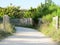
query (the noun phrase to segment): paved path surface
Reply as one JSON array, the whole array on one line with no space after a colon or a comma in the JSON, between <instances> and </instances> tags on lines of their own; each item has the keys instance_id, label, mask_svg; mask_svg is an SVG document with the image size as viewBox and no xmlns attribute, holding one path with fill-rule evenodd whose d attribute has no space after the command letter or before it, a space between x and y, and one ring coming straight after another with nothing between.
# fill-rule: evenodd
<instances>
[{"instance_id":1,"label":"paved path surface","mask_svg":"<svg viewBox=\"0 0 60 45\"><path fill-rule=\"evenodd\" d=\"M36 30L27 28L20 27L16 27L16 31L17 30L15 34L13 36L9 36L9 37L5 39L0 42L0 45L56 45L52 40L51 38L47 37L41 33Z\"/></svg>"}]
</instances>

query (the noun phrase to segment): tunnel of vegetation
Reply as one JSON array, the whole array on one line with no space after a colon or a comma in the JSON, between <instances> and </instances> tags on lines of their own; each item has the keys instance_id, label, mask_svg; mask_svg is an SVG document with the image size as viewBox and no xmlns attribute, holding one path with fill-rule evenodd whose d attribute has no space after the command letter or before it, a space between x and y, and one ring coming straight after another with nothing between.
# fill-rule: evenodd
<instances>
[{"instance_id":1,"label":"tunnel of vegetation","mask_svg":"<svg viewBox=\"0 0 60 45\"><path fill-rule=\"evenodd\" d=\"M60 41L60 35L59 37L60 33L59 34L60 30L58 30L58 31L54 33L54 28L52 26L52 17L57 16L59 16L60 18L60 6L56 5L53 1L52 3L52 0L45 0L45 1L44 5L42 2L41 5L37 6L37 8L32 8L31 6L29 10L23 9L24 10L20 9L20 7L19 6L15 6L11 5L5 8L0 7L0 19L2 19L2 18L5 14L11 17L11 19L18 18L32 18L33 19L32 23L33 21L33 26L36 27L38 26L38 22L39 22L38 18L41 18L42 20L42 22L39 28L41 28L38 30L50 36L55 40Z\"/></svg>"}]
</instances>

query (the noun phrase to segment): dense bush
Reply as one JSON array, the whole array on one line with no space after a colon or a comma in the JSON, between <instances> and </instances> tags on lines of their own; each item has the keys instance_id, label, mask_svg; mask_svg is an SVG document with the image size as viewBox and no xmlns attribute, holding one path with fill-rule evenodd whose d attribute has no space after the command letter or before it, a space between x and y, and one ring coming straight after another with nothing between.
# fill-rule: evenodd
<instances>
[{"instance_id":1,"label":"dense bush","mask_svg":"<svg viewBox=\"0 0 60 45\"><path fill-rule=\"evenodd\" d=\"M17 7L13 6L9 6L5 8L0 7L0 17L1 19L4 15L8 15L12 18L22 18L24 13L24 10L20 10L20 7L16 6Z\"/></svg>"},{"instance_id":2,"label":"dense bush","mask_svg":"<svg viewBox=\"0 0 60 45\"><path fill-rule=\"evenodd\" d=\"M51 23L52 21L53 16L50 14L47 15L42 17L42 22L45 23Z\"/></svg>"}]
</instances>

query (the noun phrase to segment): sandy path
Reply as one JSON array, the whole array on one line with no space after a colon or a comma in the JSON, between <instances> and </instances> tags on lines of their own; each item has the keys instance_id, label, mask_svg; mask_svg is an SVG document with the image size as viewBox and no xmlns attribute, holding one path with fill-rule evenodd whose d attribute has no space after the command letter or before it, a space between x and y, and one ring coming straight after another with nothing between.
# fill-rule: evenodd
<instances>
[{"instance_id":1,"label":"sandy path","mask_svg":"<svg viewBox=\"0 0 60 45\"><path fill-rule=\"evenodd\" d=\"M17 31L16 32L13 36L9 36L9 37L5 39L0 42L0 45L56 45L56 43L52 41L52 39L48 37L47 37L43 34L40 32L39 32L36 30L28 28L19 27L15 27Z\"/></svg>"}]
</instances>

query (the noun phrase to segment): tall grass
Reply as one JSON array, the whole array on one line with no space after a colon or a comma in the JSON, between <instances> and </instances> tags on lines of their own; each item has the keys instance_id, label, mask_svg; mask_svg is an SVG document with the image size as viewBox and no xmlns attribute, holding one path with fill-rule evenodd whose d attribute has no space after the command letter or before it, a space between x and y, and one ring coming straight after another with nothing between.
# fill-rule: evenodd
<instances>
[{"instance_id":1,"label":"tall grass","mask_svg":"<svg viewBox=\"0 0 60 45\"><path fill-rule=\"evenodd\" d=\"M0 23L0 39L2 39L14 33L15 31L14 25L13 27L10 23L9 25L9 23L5 25L5 30L4 27L3 23Z\"/></svg>"},{"instance_id":2,"label":"tall grass","mask_svg":"<svg viewBox=\"0 0 60 45\"><path fill-rule=\"evenodd\" d=\"M48 26L45 22L45 24L42 24L39 29L39 31L40 31L46 35L52 38L54 41L59 42L60 42L60 29L56 30L57 29L53 27L51 22Z\"/></svg>"}]
</instances>

